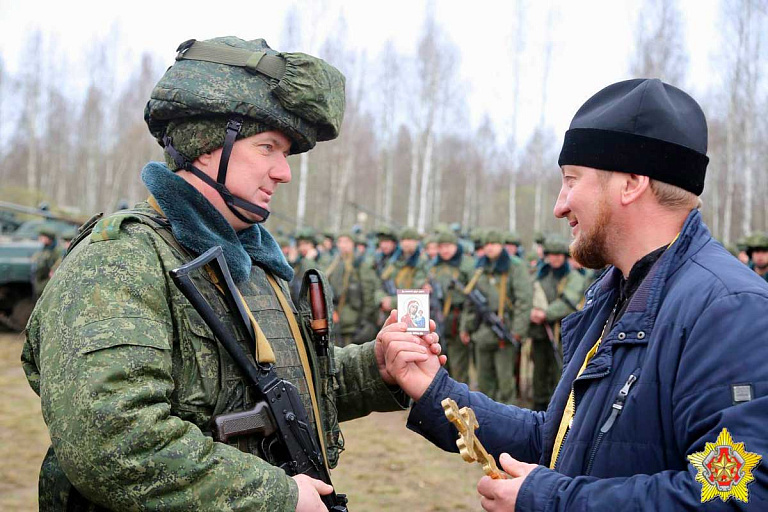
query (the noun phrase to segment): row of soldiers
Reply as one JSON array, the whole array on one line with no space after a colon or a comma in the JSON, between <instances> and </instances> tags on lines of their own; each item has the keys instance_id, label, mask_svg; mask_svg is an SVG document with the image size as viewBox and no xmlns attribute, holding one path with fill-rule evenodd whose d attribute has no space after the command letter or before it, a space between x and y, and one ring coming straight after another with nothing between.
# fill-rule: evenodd
<instances>
[{"instance_id":1,"label":"row of soldiers","mask_svg":"<svg viewBox=\"0 0 768 512\"><path fill-rule=\"evenodd\" d=\"M568 242L561 237L550 235L536 245L542 253L530 264L521 256L521 241L513 234L491 230L475 236L472 245L468 246L450 229L441 230L424 239L414 229L406 228L399 232L383 226L376 233L376 248L371 252L366 237L352 232L342 233L334 240L328 235L319 240L311 229L300 230L295 236L295 245L284 236L277 239L296 274L291 289L296 294L304 272L312 267L325 271L333 288L335 312L334 320L339 328L338 344L361 343L373 338L391 309L396 306L396 289L425 289L432 292L432 319L438 319L444 351L448 354L448 370L455 379L469 383L470 360L475 362L478 389L497 400L508 403L517 403L521 344L529 344L533 363L533 406L544 410L559 376L559 321L579 308L580 300L593 275L568 259ZM475 290L486 302L484 307L496 314L511 335L510 340L500 340L474 303L467 298Z\"/></svg>"},{"instance_id":2,"label":"row of soldiers","mask_svg":"<svg viewBox=\"0 0 768 512\"><path fill-rule=\"evenodd\" d=\"M424 238L411 227L398 231L383 226L375 232L375 247L363 233L345 232L334 237L329 232L319 236L311 229L302 229L294 237L295 243L283 235L277 238L296 275L290 288L297 296L303 273L310 268L323 269L332 285L339 345L364 342L374 338L390 310L396 306L396 289L425 289L432 292L435 308L430 315L438 320L444 352L448 354L448 371L454 379L469 383L470 361L475 363L478 390L501 402L511 403L519 402L520 371L529 361L533 363L531 402L535 409L544 410L559 378L561 368L560 321L568 315L581 309L584 293L599 273L583 268L569 256L568 241L558 235L536 236L533 256L525 259L519 235L492 230L473 230L468 240L461 240L454 230L443 228ZM743 249L748 255L747 264L768 281L768 235L758 233L745 238ZM486 307L497 315L513 338L511 342L500 339L467 297L474 289L487 301Z\"/></svg>"}]
</instances>

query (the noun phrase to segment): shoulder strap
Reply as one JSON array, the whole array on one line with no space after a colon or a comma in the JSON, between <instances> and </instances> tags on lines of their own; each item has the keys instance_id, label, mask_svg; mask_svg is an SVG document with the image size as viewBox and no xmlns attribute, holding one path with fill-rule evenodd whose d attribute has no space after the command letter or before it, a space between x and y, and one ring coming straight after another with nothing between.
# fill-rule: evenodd
<instances>
[{"instance_id":1,"label":"shoulder strap","mask_svg":"<svg viewBox=\"0 0 768 512\"><path fill-rule=\"evenodd\" d=\"M472 292L477 283L477 282L482 274L484 269L482 267L476 269L474 274L463 290L463 293L466 295Z\"/></svg>"}]
</instances>

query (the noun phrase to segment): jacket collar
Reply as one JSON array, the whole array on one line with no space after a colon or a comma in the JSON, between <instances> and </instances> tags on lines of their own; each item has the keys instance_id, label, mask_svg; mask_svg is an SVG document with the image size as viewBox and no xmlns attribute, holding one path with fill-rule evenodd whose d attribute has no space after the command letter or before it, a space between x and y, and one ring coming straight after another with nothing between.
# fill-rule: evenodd
<instances>
[{"instance_id":1,"label":"jacket collar","mask_svg":"<svg viewBox=\"0 0 768 512\"><path fill-rule=\"evenodd\" d=\"M711 234L704 223L698 210L693 210L689 214L676 241L655 263L633 295L624 314L603 340L600 348L585 370L581 378L588 378L601 375L608 371L612 363L612 354L611 345L624 344L647 344L662 301L667 292L666 282L682 265L696 254L707 243L711 240ZM618 292L622 281L621 271L614 267L610 267L597 282L586 291L587 305L584 310L565 320L563 324L563 331L572 331L571 327L591 308L598 308L604 312L602 316L604 322L618 296ZM579 340L571 340L570 335L568 340L564 340L564 347ZM600 334L595 331L588 339L594 339ZM573 350L568 350L568 360L573 354Z\"/></svg>"},{"instance_id":2,"label":"jacket collar","mask_svg":"<svg viewBox=\"0 0 768 512\"><path fill-rule=\"evenodd\" d=\"M405 261L405 266L413 267L417 267L420 257L421 253L420 248L417 248L415 252ZM398 246L394 252L389 260L389 263L392 264L404 258L404 254L401 248Z\"/></svg>"},{"instance_id":3,"label":"jacket collar","mask_svg":"<svg viewBox=\"0 0 768 512\"><path fill-rule=\"evenodd\" d=\"M484 268L486 272L497 274L502 274L508 272L511 264L511 259L506 250L502 250L500 256L495 262L490 260L487 256L483 256L476 264L476 268Z\"/></svg>"},{"instance_id":4,"label":"jacket collar","mask_svg":"<svg viewBox=\"0 0 768 512\"><path fill-rule=\"evenodd\" d=\"M458 268L460 266L463 254L463 247L458 243L456 252L452 258L448 260L441 259L439 255L432 259L432 265L441 264L447 264Z\"/></svg>"}]
</instances>

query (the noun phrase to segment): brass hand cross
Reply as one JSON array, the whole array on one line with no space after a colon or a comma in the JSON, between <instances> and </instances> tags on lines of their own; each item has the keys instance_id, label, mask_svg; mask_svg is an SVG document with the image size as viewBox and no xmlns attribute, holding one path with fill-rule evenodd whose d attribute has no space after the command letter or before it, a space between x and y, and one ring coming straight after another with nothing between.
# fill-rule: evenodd
<instances>
[{"instance_id":1,"label":"brass hand cross","mask_svg":"<svg viewBox=\"0 0 768 512\"><path fill-rule=\"evenodd\" d=\"M475 430L479 427L474 411L468 407L459 408L456 402L449 398L445 398L441 403L443 407L446 418L454 424L458 430L459 436L456 443L462 457L465 461L470 463L475 462L482 464L484 473L494 479L507 479L506 474L499 470L493 458L484 448L475 434Z\"/></svg>"}]
</instances>

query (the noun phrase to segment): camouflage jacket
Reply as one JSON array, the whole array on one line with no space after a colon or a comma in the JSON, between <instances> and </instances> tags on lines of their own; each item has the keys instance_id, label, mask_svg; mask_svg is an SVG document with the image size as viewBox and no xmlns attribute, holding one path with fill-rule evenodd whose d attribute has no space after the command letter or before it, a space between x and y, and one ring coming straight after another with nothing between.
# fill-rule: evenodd
<instances>
[{"instance_id":1,"label":"camouflage jacket","mask_svg":"<svg viewBox=\"0 0 768 512\"><path fill-rule=\"evenodd\" d=\"M461 286L466 286L474 274L474 262L473 258L463 253L463 249L460 245L454 257L446 261L437 257L428 272L429 281L436 281L441 286L443 294L443 308L448 310L449 316L451 311L460 310L465 302L465 296L461 288L452 284L455 278ZM458 314L454 314L453 318L448 322L449 327L455 324L455 328L449 330L444 333L453 336L457 335L458 325Z\"/></svg>"},{"instance_id":2,"label":"camouflage jacket","mask_svg":"<svg viewBox=\"0 0 768 512\"><path fill-rule=\"evenodd\" d=\"M583 297L585 277L580 272L570 269L566 262L560 269L553 269L549 264L545 264L539 271L536 277L536 282L535 286L539 286L545 295L547 304L545 310L547 322L553 327L568 315L581 309L581 302ZM547 334L544 325L531 324L529 333L532 338L541 339L547 339Z\"/></svg>"},{"instance_id":3,"label":"camouflage jacket","mask_svg":"<svg viewBox=\"0 0 768 512\"><path fill-rule=\"evenodd\" d=\"M295 511L298 487L282 470L236 447L213 441L209 433L211 416L252 407L258 398L198 314L171 281L168 272L191 259L168 241L170 232L120 213L99 223L91 236L74 247L48 285L30 320L22 360L30 385L41 398L43 414L53 443L43 463L40 479L40 510L190 510ZM338 422L380 411L400 409L407 403L400 392L395 393L380 380L372 344L333 349L331 365L318 365L313 343L307 343L329 466L334 466L343 447ZM296 384L310 418L315 422L306 380L286 316L263 268L253 265L249 279L238 288L274 350L278 375ZM230 326L250 355L254 350L213 285L201 273L193 279L222 320ZM154 213L145 202L137 209L150 216ZM304 306L299 305L299 323L305 328ZM98 229L105 223L113 228L111 233ZM257 440L250 439L246 448L252 450ZM285 282L279 284L285 295Z\"/></svg>"},{"instance_id":4,"label":"camouflage jacket","mask_svg":"<svg viewBox=\"0 0 768 512\"><path fill-rule=\"evenodd\" d=\"M61 258L62 252L57 245L49 247L44 247L33 255L32 261L33 265L34 281L35 294L40 294L46 286L49 280L51 271L57 261Z\"/></svg>"},{"instance_id":5,"label":"camouflage jacket","mask_svg":"<svg viewBox=\"0 0 768 512\"><path fill-rule=\"evenodd\" d=\"M342 335L351 335L355 333L361 323L373 319L376 311L374 296L378 283L378 279L372 266L364 258L356 258L352 255L345 259L338 253L324 270L333 289L333 297L334 307L339 317L338 325Z\"/></svg>"},{"instance_id":6,"label":"camouflage jacket","mask_svg":"<svg viewBox=\"0 0 768 512\"><path fill-rule=\"evenodd\" d=\"M506 284L503 319L506 326L513 334L523 337L527 335L532 303L532 283L526 267L522 260L514 256L509 256L506 251L502 251L500 256L495 262L486 257L481 258L478 262L476 272L480 271L474 287L484 295L492 312L498 313L499 305L501 298L501 285L506 279ZM470 301L466 301L463 308L460 327L462 331L471 333L472 339L476 344L487 345L493 345L498 343L498 339L493 333L490 327L481 322L479 316Z\"/></svg>"},{"instance_id":7,"label":"camouflage jacket","mask_svg":"<svg viewBox=\"0 0 768 512\"><path fill-rule=\"evenodd\" d=\"M421 258L421 251L417 250L407 259L399 247L393 254L380 276L382 286L384 281L392 279L396 289L421 289L427 281L427 276L425 264ZM388 295L383 287L376 291L375 301L377 305L382 299ZM393 307L396 305L396 296L391 296Z\"/></svg>"}]
</instances>

